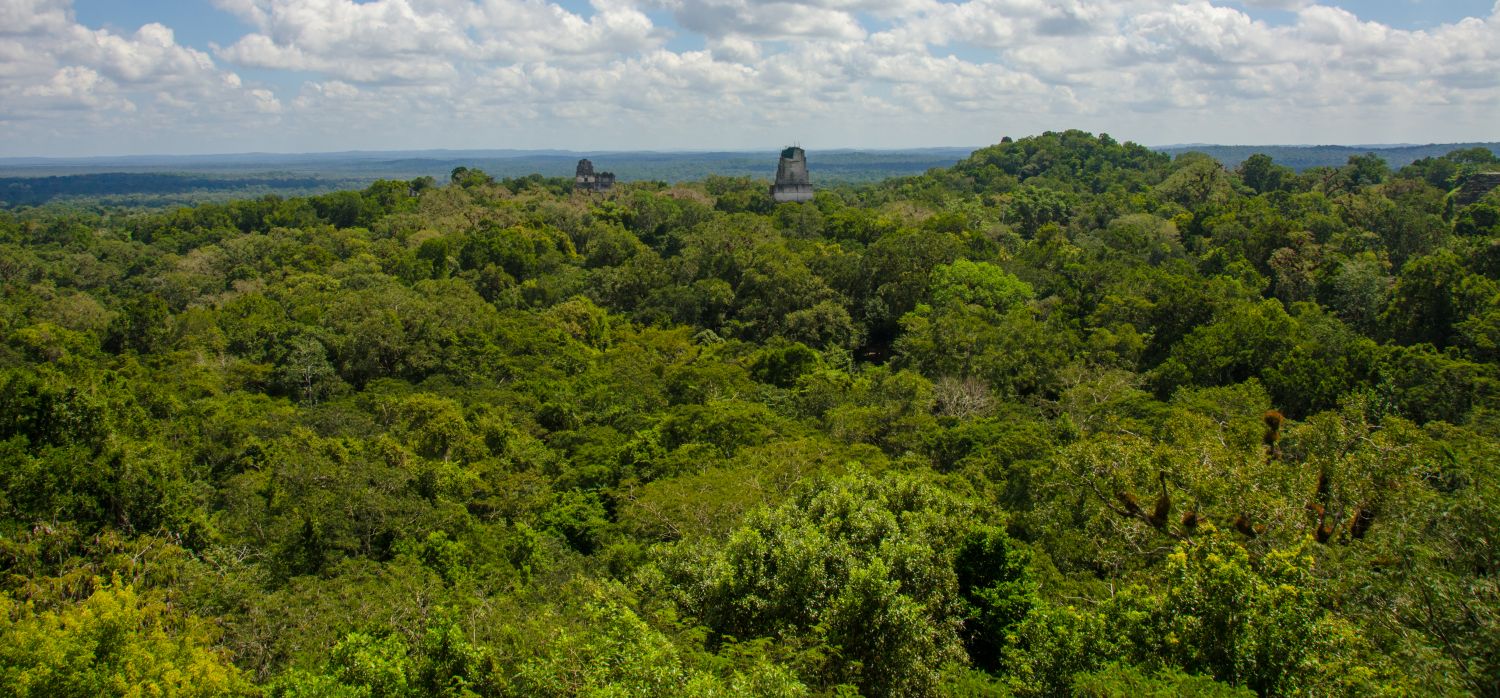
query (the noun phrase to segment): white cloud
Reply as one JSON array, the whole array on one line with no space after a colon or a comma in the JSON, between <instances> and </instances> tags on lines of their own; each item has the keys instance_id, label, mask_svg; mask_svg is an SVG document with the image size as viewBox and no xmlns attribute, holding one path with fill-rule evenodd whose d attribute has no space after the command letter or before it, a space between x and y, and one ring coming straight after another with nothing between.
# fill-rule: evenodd
<instances>
[{"instance_id":1,"label":"white cloud","mask_svg":"<svg viewBox=\"0 0 1500 698\"><path fill-rule=\"evenodd\" d=\"M1485 112L1500 104L1500 3L1492 15L1411 31L1365 20L1335 3L1278 0L592 0L589 9L566 9L554 0L213 0L242 23L246 33L223 47L196 48L179 44L168 17L129 33L79 26L67 0L0 0L0 53L0 117L14 123L65 108L126 124L151 118L212 133L239 123L249 139L290 138L308 148L424 146L730 147L777 142L785 132L842 144L986 143L1002 134L1080 126L1153 142L1196 140L1382 140L1386 129L1431 125L1463 136L1428 132L1392 135L1392 140L1499 137ZM299 74L267 84L245 84L221 63L262 71ZM1287 10L1275 25L1252 18L1246 6Z\"/></svg>"},{"instance_id":2,"label":"white cloud","mask_svg":"<svg viewBox=\"0 0 1500 698\"><path fill-rule=\"evenodd\" d=\"M213 75L216 71L213 61L206 53L177 45L172 30L158 23L143 25L133 36L119 36L103 30L90 31L75 27L64 34L69 40L57 47L57 56L62 59L96 66L112 79L124 83L182 82Z\"/></svg>"},{"instance_id":3,"label":"white cloud","mask_svg":"<svg viewBox=\"0 0 1500 698\"><path fill-rule=\"evenodd\" d=\"M381 0L359 3L349 0L218 0L219 5L249 22L259 30L218 51L219 57L247 67L318 72L352 82L371 83L444 81L459 76L455 66L474 62L546 60L563 62L580 57L610 56L650 49L660 44L663 37L644 12L620 0L596 0L593 16L586 18L540 0Z\"/></svg>"},{"instance_id":4,"label":"white cloud","mask_svg":"<svg viewBox=\"0 0 1500 698\"><path fill-rule=\"evenodd\" d=\"M381 0L361 4L346 0L236 0L222 5L251 22L260 30L217 52L221 58L246 67L279 70L314 71L358 82L402 81L406 82L439 81L452 77L453 69L445 59L448 55L472 53L470 43L459 24L444 14L419 12L405 0Z\"/></svg>"},{"instance_id":5,"label":"white cloud","mask_svg":"<svg viewBox=\"0 0 1500 698\"><path fill-rule=\"evenodd\" d=\"M1242 0L1244 5L1251 7L1266 9L1289 10L1297 10L1313 4L1314 0Z\"/></svg>"},{"instance_id":6,"label":"white cloud","mask_svg":"<svg viewBox=\"0 0 1500 698\"><path fill-rule=\"evenodd\" d=\"M481 56L485 59L505 62L547 60L559 62L586 62L600 58L634 54L654 49L662 44L665 35L640 8L623 0L593 0L593 16L586 18L553 4L531 0L484 0L471 15L470 32L477 38ZM457 4L467 4L467 0L457 0Z\"/></svg>"},{"instance_id":7,"label":"white cloud","mask_svg":"<svg viewBox=\"0 0 1500 698\"><path fill-rule=\"evenodd\" d=\"M0 0L0 36L41 34L58 31L72 24L71 0Z\"/></svg>"},{"instance_id":8,"label":"white cloud","mask_svg":"<svg viewBox=\"0 0 1500 698\"><path fill-rule=\"evenodd\" d=\"M93 70L85 67L69 66L60 69L46 82L31 85L20 90L20 96L33 99L32 104L60 110L83 109L111 109L129 112L136 110L134 104L118 96L114 87Z\"/></svg>"},{"instance_id":9,"label":"white cloud","mask_svg":"<svg viewBox=\"0 0 1500 698\"><path fill-rule=\"evenodd\" d=\"M759 45L755 42L747 38L736 36L727 36L708 42L715 60L734 63L753 63L759 60L762 54Z\"/></svg>"},{"instance_id":10,"label":"white cloud","mask_svg":"<svg viewBox=\"0 0 1500 698\"><path fill-rule=\"evenodd\" d=\"M70 144L86 139L114 141L117 152L126 140L153 132L169 136L206 128L221 129L240 120L243 114L272 113L280 107L275 95L265 90L246 90L236 75L218 68L208 53L178 44L172 29L161 23L149 23L128 34L82 26L76 20L69 1L61 0L0 0L0 118L8 122L7 140L19 148L47 139Z\"/></svg>"},{"instance_id":11,"label":"white cloud","mask_svg":"<svg viewBox=\"0 0 1500 698\"><path fill-rule=\"evenodd\" d=\"M762 2L755 0L682 0L671 5L676 20L685 29L714 39L734 35L763 39L809 38L852 40L862 39L867 34L852 12L857 6L841 3L795 2Z\"/></svg>"}]
</instances>

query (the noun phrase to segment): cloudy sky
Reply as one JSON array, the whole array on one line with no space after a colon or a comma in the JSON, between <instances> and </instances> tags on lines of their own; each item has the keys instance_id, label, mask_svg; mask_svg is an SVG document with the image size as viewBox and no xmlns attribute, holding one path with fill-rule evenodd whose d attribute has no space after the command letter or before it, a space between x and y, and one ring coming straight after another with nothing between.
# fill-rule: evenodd
<instances>
[{"instance_id":1,"label":"cloudy sky","mask_svg":"<svg viewBox=\"0 0 1500 698\"><path fill-rule=\"evenodd\" d=\"M770 149L795 140L810 148L981 145L1046 130L1082 128L1144 143L1374 143L1500 140L1500 0L517 0L0 0L0 156L438 148L691 149Z\"/></svg>"}]
</instances>

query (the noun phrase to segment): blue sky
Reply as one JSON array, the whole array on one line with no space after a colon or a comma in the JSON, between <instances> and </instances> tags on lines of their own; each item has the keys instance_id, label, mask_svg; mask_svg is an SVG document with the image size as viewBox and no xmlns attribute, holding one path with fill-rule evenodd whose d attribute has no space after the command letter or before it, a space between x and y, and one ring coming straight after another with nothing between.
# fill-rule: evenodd
<instances>
[{"instance_id":1,"label":"blue sky","mask_svg":"<svg viewBox=\"0 0 1500 698\"><path fill-rule=\"evenodd\" d=\"M1419 30L1459 21L1467 17L1482 17L1488 15L1493 6L1491 0L1352 0L1336 4L1367 21L1378 22L1399 29ZM1253 4L1240 2L1234 4L1246 10L1249 15L1276 24L1287 24L1295 21L1295 12L1257 7ZM1263 3L1293 5L1297 3Z\"/></svg>"},{"instance_id":2,"label":"blue sky","mask_svg":"<svg viewBox=\"0 0 1500 698\"><path fill-rule=\"evenodd\" d=\"M1147 143L1353 143L1500 140L1500 3L1482 0L784 0L183 0L0 0L0 156L425 148L715 149L776 147L793 137L812 147L898 147L981 144L1044 130L1082 128Z\"/></svg>"},{"instance_id":3,"label":"blue sky","mask_svg":"<svg viewBox=\"0 0 1500 698\"><path fill-rule=\"evenodd\" d=\"M207 0L76 0L74 6L81 23L90 26L107 26L130 31L149 22L163 22L171 25L185 44L206 48L210 42L230 44L247 30L247 26ZM1336 4L1364 19L1403 29L1423 29L1460 20L1466 17L1482 17L1488 15L1493 6L1492 0L1354 0ZM1252 3L1225 3L1243 9L1251 16L1279 25L1295 21L1295 12L1258 7ZM576 13L591 14L588 1L566 0L555 4ZM670 13L660 13L663 20L670 24Z\"/></svg>"},{"instance_id":4,"label":"blue sky","mask_svg":"<svg viewBox=\"0 0 1500 698\"><path fill-rule=\"evenodd\" d=\"M78 22L84 26L108 28L123 33L131 32L145 24L156 22L165 24L174 29L180 43L206 49L212 41L226 46L242 36L249 28L231 14L222 10L205 0L80 0L73 3Z\"/></svg>"}]
</instances>

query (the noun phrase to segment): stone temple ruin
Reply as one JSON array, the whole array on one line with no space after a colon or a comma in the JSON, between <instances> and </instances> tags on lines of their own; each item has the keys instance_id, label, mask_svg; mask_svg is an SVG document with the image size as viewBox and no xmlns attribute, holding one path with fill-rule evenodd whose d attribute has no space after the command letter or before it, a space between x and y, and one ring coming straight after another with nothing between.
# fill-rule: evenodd
<instances>
[{"instance_id":1,"label":"stone temple ruin","mask_svg":"<svg viewBox=\"0 0 1500 698\"><path fill-rule=\"evenodd\" d=\"M775 181L770 190L771 197L777 202L805 202L813 199L813 190L809 177L804 149L792 145L781 151Z\"/></svg>"},{"instance_id":2,"label":"stone temple ruin","mask_svg":"<svg viewBox=\"0 0 1500 698\"><path fill-rule=\"evenodd\" d=\"M1458 205L1463 206L1473 204L1482 198L1490 191L1500 186L1500 172L1483 172L1470 175L1459 190L1455 198Z\"/></svg>"},{"instance_id":3,"label":"stone temple ruin","mask_svg":"<svg viewBox=\"0 0 1500 698\"><path fill-rule=\"evenodd\" d=\"M578 163L575 175L575 191L603 192L611 190L615 182L615 175L611 172L603 172L595 173L592 162L588 159L581 159Z\"/></svg>"},{"instance_id":4,"label":"stone temple ruin","mask_svg":"<svg viewBox=\"0 0 1500 698\"><path fill-rule=\"evenodd\" d=\"M814 199L814 191L810 182L805 151L799 146L790 146L781 151L774 184L770 187L770 194L776 202L805 202ZM608 192L614 187L616 176L611 172L595 172L593 164L589 159L580 159L576 167L574 190L582 192Z\"/></svg>"}]
</instances>

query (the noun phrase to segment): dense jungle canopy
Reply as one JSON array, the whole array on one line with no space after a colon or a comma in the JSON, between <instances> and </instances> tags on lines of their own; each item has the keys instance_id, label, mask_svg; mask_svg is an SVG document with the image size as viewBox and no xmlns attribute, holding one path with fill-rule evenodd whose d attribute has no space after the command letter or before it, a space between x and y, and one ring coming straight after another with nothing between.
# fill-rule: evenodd
<instances>
[{"instance_id":1,"label":"dense jungle canopy","mask_svg":"<svg viewBox=\"0 0 1500 698\"><path fill-rule=\"evenodd\" d=\"M158 211L55 205L0 213L0 695L525 696L983 696L1500 695L1500 192L1467 204L1451 194L1473 173L1500 168L1489 150L1461 150L1392 170L1374 155L1298 173L1258 155L1230 171L1203 154L1168 155L1072 130L1005 142L925 175L821 190L811 204L773 204L764 181L720 176L682 185L632 182L603 195L575 194L568 179L494 179L478 170L302 198L268 197Z\"/></svg>"}]
</instances>

